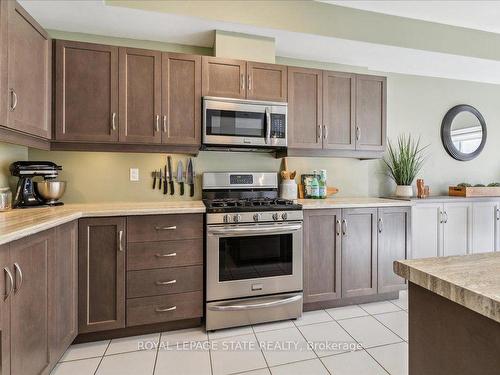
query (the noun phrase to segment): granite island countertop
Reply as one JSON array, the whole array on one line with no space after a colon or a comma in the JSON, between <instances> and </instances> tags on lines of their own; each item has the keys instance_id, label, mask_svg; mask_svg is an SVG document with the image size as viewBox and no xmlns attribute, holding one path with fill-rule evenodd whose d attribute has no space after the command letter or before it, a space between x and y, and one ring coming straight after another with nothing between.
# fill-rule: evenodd
<instances>
[{"instance_id":1,"label":"granite island countertop","mask_svg":"<svg viewBox=\"0 0 500 375\"><path fill-rule=\"evenodd\" d=\"M494 251L493 253L475 254L460 256L445 257L395 261L394 266L395 273L415 284L500 323L500 253Z\"/></svg>"},{"instance_id":2,"label":"granite island countertop","mask_svg":"<svg viewBox=\"0 0 500 375\"><path fill-rule=\"evenodd\" d=\"M52 207L41 207L21 209L17 209L6 212L0 213L0 245L46 230L83 217L94 217L169 214L200 213L205 213L205 208L204 203L201 200L197 201L155 202L133 203L103 203L81 204L67 204L62 206Z\"/></svg>"},{"instance_id":3,"label":"granite island countertop","mask_svg":"<svg viewBox=\"0 0 500 375\"><path fill-rule=\"evenodd\" d=\"M298 199L297 202L302 205L304 210L315 209L353 208L374 207L382 207L413 206L414 202L407 200L405 200L372 197L337 197L339 198L315 199Z\"/></svg>"}]
</instances>

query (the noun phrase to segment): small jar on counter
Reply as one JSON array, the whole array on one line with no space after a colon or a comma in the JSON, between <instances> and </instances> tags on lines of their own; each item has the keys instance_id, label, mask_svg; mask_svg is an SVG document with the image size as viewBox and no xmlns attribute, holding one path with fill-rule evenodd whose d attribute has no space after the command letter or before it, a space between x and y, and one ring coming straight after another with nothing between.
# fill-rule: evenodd
<instances>
[{"instance_id":1,"label":"small jar on counter","mask_svg":"<svg viewBox=\"0 0 500 375\"><path fill-rule=\"evenodd\" d=\"M12 193L10 189L11 188L5 187L4 188L0 188L0 211L7 211L11 209L12 207Z\"/></svg>"}]
</instances>

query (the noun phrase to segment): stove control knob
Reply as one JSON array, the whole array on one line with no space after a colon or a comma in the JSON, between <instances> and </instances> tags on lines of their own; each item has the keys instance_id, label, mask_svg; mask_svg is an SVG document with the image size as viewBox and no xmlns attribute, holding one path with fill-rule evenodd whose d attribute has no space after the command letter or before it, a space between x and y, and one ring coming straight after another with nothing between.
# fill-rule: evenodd
<instances>
[{"instance_id":1,"label":"stove control knob","mask_svg":"<svg viewBox=\"0 0 500 375\"><path fill-rule=\"evenodd\" d=\"M253 216L254 221L257 222L261 220L262 214L260 213L255 213Z\"/></svg>"},{"instance_id":2,"label":"stove control knob","mask_svg":"<svg viewBox=\"0 0 500 375\"><path fill-rule=\"evenodd\" d=\"M236 223L241 221L241 215L239 214L237 214L233 216L233 221Z\"/></svg>"},{"instance_id":3,"label":"stove control knob","mask_svg":"<svg viewBox=\"0 0 500 375\"><path fill-rule=\"evenodd\" d=\"M279 220L279 216L278 213L274 213L272 216L273 220L277 221Z\"/></svg>"},{"instance_id":4,"label":"stove control knob","mask_svg":"<svg viewBox=\"0 0 500 375\"><path fill-rule=\"evenodd\" d=\"M287 220L287 213L285 212L283 213L282 213L281 217L283 220Z\"/></svg>"},{"instance_id":5,"label":"stove control knob","mask_svg":"<svg viewBox=\"0 0 500 375\"><path fill-rule=\"evenodd\" d=\"M228 223L231 222L231 218L230 215L227 214L223 216L223 221L224 223Z\"/></svg>"}]
</instances>

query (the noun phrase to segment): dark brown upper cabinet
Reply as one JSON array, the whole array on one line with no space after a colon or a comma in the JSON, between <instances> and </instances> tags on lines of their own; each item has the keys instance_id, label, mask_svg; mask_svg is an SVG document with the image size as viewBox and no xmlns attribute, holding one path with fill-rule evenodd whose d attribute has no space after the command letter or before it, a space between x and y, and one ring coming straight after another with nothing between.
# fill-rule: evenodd
<instances>
[{"instance_id":1,"label":"dark brown upper cabinet","mask_svg":"<svg viewBox=\"0 0 500 375\"><path fill-rule=\"evenodd\" d=\"M203 96L213 96L233 98L246 98L246 61L240 60L202 56L202 92Z\"/></svg>"},{"instance_id":2,"label":"dark brown upper cabinet","mask_svg":"<svg viewBox=\"0 0 500 375\"><path fill-rule=\"evenodd\" d=\"M287 102L287 67L282 65L270 64L254 62L247 62L247 99L283 102Z\"/></svg>"},{"instance_id":3,"label":"dark brown upper cabinet","mask_svg":"<svg viewBox=\"0 0 500 375\"><path fill-rule=\"evenodd\" d=\"M354 74L337 72L325 71L323 74L323 149L356 150L355 122L355 99L356 79Z\"/></svg>"},{"instance_id":4,"label":"dark brown upper cabinet","mask_svg":"<svg viewBox=\"0 0 500 375\"><path fill-rule=\"evenodd\" d=\"M79 220L79 259L78 263L79 291L79 300L78 304L79 312L79 333L86 333L121 328L125 328L125 259L126 235L125 231L126 219L122 217L114 217L110 218L88 218Z\"/></svg>"},{"instance_id":5,"label":"dark brown upper cabinet","mask_svg":"<svg viewBox=\"0 0 500 375\"><path fill-rule=\"evenodd\" d=\"M118 48L113 46L57 40L55 50L55 140L60 141L103 142L118 142L118 129L119 125L118 110Z\"/></svg>"},{"instance_id":6,"label":"dark brown upper cabinet","mask_svg":"<svg viewBox=\"0 0 500 375\"><path fill-rule=\"evenodd\" d=\"M323 83L321 70L292 67L288 67L288 147L300 149L322 149L322 85Z\"/></svg>"},{"instance_id":7,"label":"dark brown upper cabinet","mask_svg":"<svg viewBox=\"0 0 500 375\"><path fill-rule=\"evenodd\" d=\"M44 29L15 1L2 1L0 8L1 23L0 28L0 35L1 55L0 60L2 99L1 103L3 108L0 114L1 124L21 134L47 139L51 138L51 41Z\"/></svg>"},{"instance_id":8,"label":"dark brown upper cabinet","mask_svg":"<svg viewBox=\"0 0 500 375\"><path fill-rule=\"evenodd\" d=\"M128 48L119 48L119 116L120 120L119 137L120 142L133 143L161 143L161 128L160 124L161 110L161 52Z\"/></svg>"},{"instance_id":9,"label":"dark brown upper cabinet","mask_svg":"<svg viewBox=\"0 0 500 375\"><path fill-rule=\"evenodd\" d=\"M386 144L386 78L384 77L365 75L356 75L356 150L379 151L384 151Z\"/></svg>"},{"instance_id":10,"label":"dark brown upper cabinet","mask_svg":"<svg viewBox=\"0 0 500 375\"><path fill-rule=\"evenodd\" d=\"M176 145L186 145L199 146L201 141L201 56L172 53L162 53L162 60L161 77L162 83L162 143Z\"/></svg>"},{"instance_id":11,"label":"dark brown upper cabinet","mask_svg":"<svg viewBox=\"0 0 500 375\"><path fill-rule=\"evenodd\" d=\"M304 212L304 303L331 301L341 297L341 234L340 230L341 222L341 209L325 209L323 210L308 210Z\"/></svg>"}]
</instances>

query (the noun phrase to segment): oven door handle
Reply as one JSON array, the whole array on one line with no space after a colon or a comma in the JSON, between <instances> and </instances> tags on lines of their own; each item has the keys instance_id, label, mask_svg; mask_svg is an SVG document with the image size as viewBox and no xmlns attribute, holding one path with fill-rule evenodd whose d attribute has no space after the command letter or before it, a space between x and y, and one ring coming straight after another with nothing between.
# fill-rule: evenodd
<instances>
[{"instance_id":1,"label":"oven door handle","mask_svg":"<svg viewBox=\"0 0 500 375\"><path fill-rule=\"evenodd\" d=\"M276 233L287 233L295 231L302 229L302 224L291 224L287 225L283 225L264 227L265 226L243 227L217 228L208 228L208 233L212 234L225 235L235 234L242 235L263 234Z\"/></svg>"},{"instance_id":2,"label":"oven door handle","mask_svg":"<svg viewBox=\"0 0 500 375\"><path fill-rule=\"evenodd\" d=\"M274 301L253 304L233 305L224 305L208 306L207 308L212 311L241 311L257 309L263 308L267 308L285 305L299 301L302 299L302 295L294 295L294 296Z\"/></svg>"}]
</instances>

